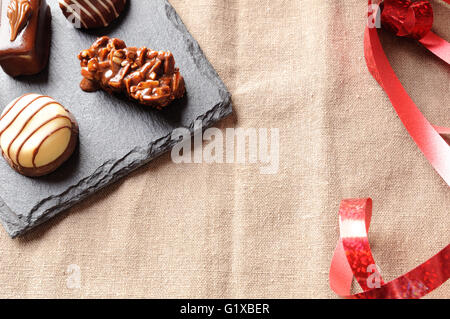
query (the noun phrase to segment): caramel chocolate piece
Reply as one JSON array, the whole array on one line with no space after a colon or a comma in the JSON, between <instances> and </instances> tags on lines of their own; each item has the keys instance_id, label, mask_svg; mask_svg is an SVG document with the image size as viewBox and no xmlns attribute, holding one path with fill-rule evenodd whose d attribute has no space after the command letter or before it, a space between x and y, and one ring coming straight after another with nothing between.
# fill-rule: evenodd
<instances>
[{"instance_id":1,"label":"caramel chocolate piece","mask_svg":"<svg viewBox=\"0 0 450 319\"><path fill-rule=\"evenodd\" d=\"M124 10L127 0L59 0L59 5L66 18L77 28L91 29L92 28L106 27L114 20L119 17L120 13Z\"/></svg>"},{"instance_id":2,"label":"caramel chocolate piece","mask_svg":"<svg viewBox=\"0 0 450 319\"><path fill-rule=\"evenodd\" d=\"M72 155L78 141L78 126L74 117L60 104L50 97L37 94L27 94L16 99L7 106L0 117L0 146L2 154L12 168L25 176L40 176L48 174L55 170Z\"/></svg>"},{"instance_id":3,"label":"caramel chocolate piece","mask_svg":"<svg viewBox=\"0 0 450 319\"><path fill-rule=\"evenodd\" d=\"M51 16L50 9L45 0L5 0L0 2L0 65L6 73L14 77L21 75L30 75L38 73L46 66L48 60L50 43L50 28Z\"/></svg>"},{"instance_id":4,"label":"caramel chocolate piece","mask_svg":"<svg viewBox=\"0 0 450 319\"><path fill-rule=\"evenodd\" d=\"M105 36L100 38L88 49L81 52L78 56L81 62L81 73L84 78L79 86L85 91L92 92L100 88L110 93L126 93L130 99L137 101L141 104L161 109L169 104L175 99L182 98L185 92L185 85L184 80L175 64L172 52L156 51L145 48L127 47L122 40Z\"/></svg>"},{"instance_id":5,"label":"caramel chocolate piece","mask_svg":"<svg viewBox=\"0 0 450 319\"><path fill-rule=\"evenodd\" d=\"M28 0L11 0L8 9L7 16L8 16L11 28L11 36L10 41L14 41L17 37L18 33L24 28L28 21L31 16L32 11L30 1Z\"/></svg>"}]
</instances>

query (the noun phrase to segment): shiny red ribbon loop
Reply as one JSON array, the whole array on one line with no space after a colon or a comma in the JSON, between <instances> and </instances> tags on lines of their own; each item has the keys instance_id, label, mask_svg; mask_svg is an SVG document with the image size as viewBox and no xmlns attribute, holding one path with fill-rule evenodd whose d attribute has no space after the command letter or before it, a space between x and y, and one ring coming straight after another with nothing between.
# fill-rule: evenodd
<instances>
[{"instance_id":1,"label":"shiny red ribbon loop","mask_svg":"<svg viewBox=\"0 0 450 319\"><path fill-rule=\"evenodd\" d=\"M393 106L409 133L430 163L442 177L450 186L450 148L446 141L440 135L441 132L445 132L447 128L439 128L440 132L435 129L423 115L408 94L397 77L386 56L383 49L379 38L377 29L366 27L364 42L364 48L367 66L370 72L386 92ZM446 41L442 39L441 43L446 43L446 45L432 48L446 56L450 56L450 44ZM373 1L369 0L369 9L373 8ZM369 18L374 12L369 10ZM430 37L427 34L424 39ZM445 62L450 63L450 61Z\"/></svg>"},{"instance_id":2,"label":"shiny red ribbon loop","mask_svg":"<svg viewBox=\"0 0 450 319\"><path fill-rule=\"evenodd\" d=\"M381 21L385 27L389 29L399 36L411 37L418 40L422 38L431 31L433 24L433 19L434 19L432 6L428 1L424 0L414 2L410 0L385 0L382 5Z\"/></svg>"},{"instance_id":3,"label":"shiny red ribbon loop","mask_svg":"<svg viewBox=\"0 0 450 319\"><path fill-rule=\"evenodd\" d=\"M342 201L339 212L340 238L334 254L330 270L330 287L338 294L346 298L365 299L416 299L424 296L437 288L450 278L450 245L449 245L427 261L404 275L386 284L382 280L371 252L367 234L369 228L372 211L372 199L348 199ZM350 294L353 275L365 292L353 295Z\"/></svg>"},{"instance_id":4,"label":"shiny red ribbon loop","mask_svg":"<svg viewBox=\"0 0 450 319\"><path fill-rule=\"evenodd\" d=\"M360 199L356 200L343 200L339 213L340 221L340 238L334 254L330 270L330 286L338 294L347 298L419 298L431 292L450 278L450 245L421 265L404 275L386 284L385 285L377 271L368 240L367 234L370 224L372 203L370 199ZM370 72L386 92L393 106L408 132L431 164L450 187L450 147L440 134L450 134L450 129L431 125L411 99L394 72L384 52L379 38L377 29L366 27L364 43L366 61ZM424 46L445 62L450 63L450 44L430 31L422 36L429 24L429 13L425 1L419 1L416 6L407 1L385 0L383 25L390 24L389 28L398 34L418 38L422 37L420 41ZM353 276L357 279L364 292L356 295L350 295ZM373 2L379 5L380 1L369 1L369 20L373 13ZM410 22L412 9L414 13L414 23ZM393 8L399 9L400 4L405 5L395 13ZM450 4L450 0L444 1Z\"/></svg>"},{"instance_id":5,"label":"shiny red ribbon loop","mask_svg":"<svg viewBox=\"0 0 450 319\"><path fill-rule=\"evenodd\" d=\"M380 7L381 11L380 19L383 26L398 36L409 37L417 40L430 51L445 62L450 64L450 43L446 41L431 31L433 25L434 19L433 9L430 3L426 0L422 0L414 2L410 0L385 0L381 2L375 0L369 2L369 11L373 10L370 6L374 3L378 3ZM442 0L449 4L450 0Z\"/></svg>"}]
</instances>

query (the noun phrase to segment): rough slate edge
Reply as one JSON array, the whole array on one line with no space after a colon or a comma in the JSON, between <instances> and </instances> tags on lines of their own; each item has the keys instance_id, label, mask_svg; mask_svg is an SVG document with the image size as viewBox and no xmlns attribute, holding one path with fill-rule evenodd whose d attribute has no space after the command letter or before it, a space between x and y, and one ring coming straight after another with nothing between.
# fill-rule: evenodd
<instances>
[{"instance_id":1,"label":"rough slate edge","mask_svg":"<svg viewBox=\"0 0 450 319\"><path fill-rule=\"evenodd\" d=\"M113 183L171 149L178 142L171 139L171 132L169 134L151 143L146 148L138 147L129 152L126 156L117 161L108 162L101 166L90 176L59 195L50 197L46 199L38 205L39 208L46 207L46 208L37 220L31 222L32 212L28 219L19 217L6 205L4 201L0 198L0 212L2 216L0 221L9 235L13 238L22 235L31 229L41 224L103 188ZM182 34L193 55L195 63L200 71L208 78L217 85L223 102L217 104L207 112L193 121L188 128L193 135L194 133L194 125L196 121L202 121L203 129L210 127L216 122L224 118L232 113L232 108L231 95L213 67L206 58L198 43L191 35L174 9L168 1L164 0L166 14L168 18ZM83 184L90 185L90 180L95 180L98 182L78 194L77 191L78 187ZM117 169L117 164L121 164L122 169Z\"/></svg>"}]
</instances>

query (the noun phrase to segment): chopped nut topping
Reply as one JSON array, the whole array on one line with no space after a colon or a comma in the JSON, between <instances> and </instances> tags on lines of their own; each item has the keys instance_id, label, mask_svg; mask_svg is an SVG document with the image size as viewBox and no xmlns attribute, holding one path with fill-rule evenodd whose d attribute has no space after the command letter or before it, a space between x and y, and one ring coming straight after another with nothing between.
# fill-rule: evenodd
<instances>
[{"instance_id":1,"label":"chopped nut topping","mask_svg":"<svg viewBox=\"0 0 450 319\"><path fill-rule=\"evenodd\" d=\"M123 60L115 56L114 56L112 60L113 60L113 62L119 65L121 65L123 61Z\"/></svg>"},{"instance_id":2,"label":"chopped nut topping","mask_svg":"<svg viewBox=\"0 0 450 319\"><path fill-rule=\"evenodd\" d=\"M81 74L85 78L82 82L82 89L86 91L93 91L100 88L110 93L117 93L124 92L132 99L142 104L152 106L158 109L162 109L175 99L181 98L185 92L184 80L175 64L174 58L171 52L155 51L144 48L127 47L122 40L104 36L100 38L87 50L83 50L78 56L82 69Z\"/></svg>"}]
</instances>

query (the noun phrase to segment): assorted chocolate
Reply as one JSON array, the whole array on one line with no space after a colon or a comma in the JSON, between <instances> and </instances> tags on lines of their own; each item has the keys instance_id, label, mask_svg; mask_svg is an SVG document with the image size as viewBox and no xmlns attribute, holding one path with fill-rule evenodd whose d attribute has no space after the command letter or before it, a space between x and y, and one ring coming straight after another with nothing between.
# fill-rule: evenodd
<instances>
[{"instance_id":1,"label":"assorted chocolate","mask_svg":"<svg viewBox=\"0 0 450 319\"><path fill-rule=\"evenodd\" d=\"M36 74L43 70L47 63L49 54L50 42L50 30L51 16L50 9L45 0L7 0L0 2L0 65L6 73L14 77L21 75L31 75Z\"/></svg>"},{"instance_id":2,"label":"assorted chocolate","mask_svg":"<svg viewBox=\"0 0 450 319\"><path fill-rule=\"evenodd\" d=\"M171 52L149 50L145 48L127 47L124 41L104 36L100 38L88 49L81 52L78 56L81 66L83 79L80 85L83 90L91 92L102 89L110 93L122 93L141 104L159 109L164 108L174 100L182 98L185 93L185 85L184 80L175 64L175 59ZM50 97L37 94L26 94L11 102L4 110L0 118L0 149L3 156L12 168L24 175L33 177L45 175L54 171L72 155L78 140L78 125L72 114L60 104ZM6 73L14 77L21 75L32 75L40 72L46 66L49 54L51 14L50 9L45 0L0 0L0 65ZM88 29L108 26L124 9L127 0L60 0L59 5L64 15L77 26Z\"/></svg>"},{"instance_id":3,"label":"assorted chocolate","mask_svg":"<svg viewBox=\"0 0 450 319\"><path fill-rule=\"evenodd\" d=\"M12 101L3 112L0 119L0 145L3 156L12 168L24 175L32 177L45 175L54 171L72 155L78 140L78 125L71 113L60 104L50 97L37 94L27 94Z\"/></svg>"},{"instance_id":4,"label":"assorted chocolate","mask_svg":"<svg viewBox=\"0 0 450 319\"><path fill-rule=\"evenodd\" d=\"M81 73L84 78L79 86L84 90L90 92L102 89L110 93L124 93L131 99L141 104L159 109L163 108L176 99L182 98L185 92L185 85L184 80L175 64L172 52L156 51L145 48L127 47L124 41L104 36L100 38L88 49L81 52L78 56L81 62Z\"/></svg>"},{"instance_id":5,"label":"assorted chocolate","mask_svg":"<svg viewBox=\"0 0 450 319\"><path fill-rule=\"evenodd\" d=\"M87 29L103 27L107 26L114 20L119 17L120 13L124 10L127 0L59 0L59 5L64 15L75 27Z\"/></svg>"}]
</instances>

